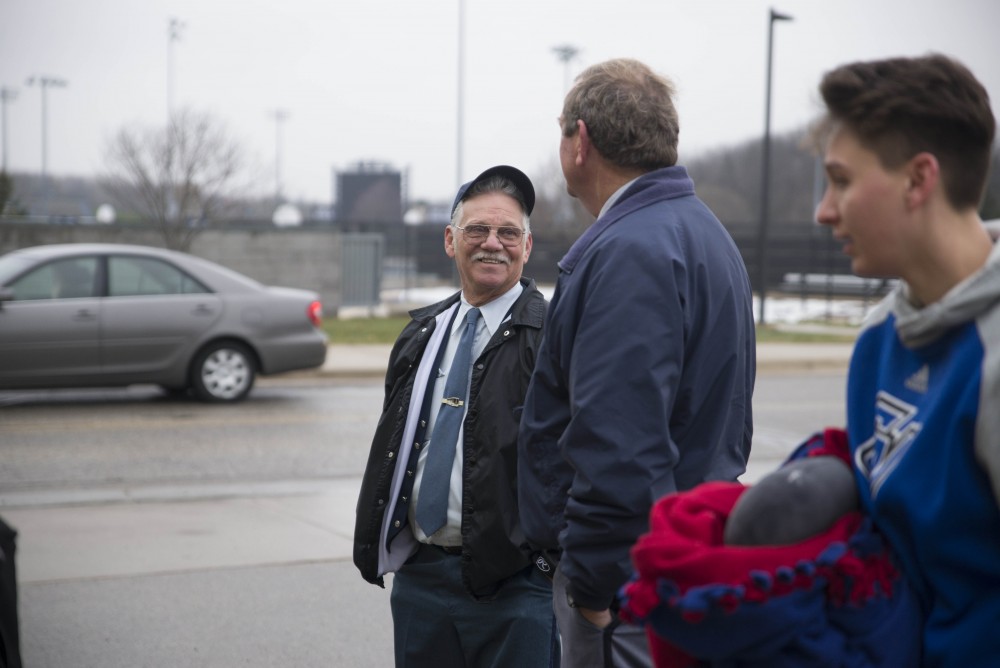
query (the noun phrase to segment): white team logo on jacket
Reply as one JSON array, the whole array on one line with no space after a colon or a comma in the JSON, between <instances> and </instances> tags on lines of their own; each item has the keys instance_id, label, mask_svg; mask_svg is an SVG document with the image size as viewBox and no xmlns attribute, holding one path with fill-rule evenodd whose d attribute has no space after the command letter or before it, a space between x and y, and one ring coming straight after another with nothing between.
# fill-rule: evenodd
<instances>
[{"instance_id":1,"label":"white team logo on jacket","mask_svg":"<svg viewBox=\"0 0 1000 668\"><path fill-rule=\"evenodd\" d=\"M896 467L922 428L922 423L916 421L917 407L893 396L883 390L878 392L876 399L876 411L874 432L870 439L858 447L854 454L855 465L868 479L872 497L876 496L881 486Z\"/></svg>"}]
</instances>

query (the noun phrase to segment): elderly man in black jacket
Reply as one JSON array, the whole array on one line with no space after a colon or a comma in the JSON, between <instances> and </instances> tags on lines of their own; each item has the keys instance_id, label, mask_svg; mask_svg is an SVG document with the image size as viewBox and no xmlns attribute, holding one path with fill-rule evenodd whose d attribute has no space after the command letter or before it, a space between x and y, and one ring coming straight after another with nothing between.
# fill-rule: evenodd
<instances>
[{"instance_id":1,"label":"elderly man in black jacket","mask_svg":"<svg viewBox=\"0 0 1000 668\"><path fill-rule=\"evenodd\" d=\"M354 560L365 580L384 586L383 575L395 572L391 597L397 666L490 666L547 667L559 664L559 654L548 579L531 564L519 523L517 504L517 436L522 405L540 342L546 302L532 280L520 277L533 245L528 220L535 200L531 181L516 168L502 165L490 168L459 189L444 240L446 253L456 261L462 291L438 303L414 311L393 348L386 377L383 410L373 441L357 507Z\"/></svg>"}]
</instances>

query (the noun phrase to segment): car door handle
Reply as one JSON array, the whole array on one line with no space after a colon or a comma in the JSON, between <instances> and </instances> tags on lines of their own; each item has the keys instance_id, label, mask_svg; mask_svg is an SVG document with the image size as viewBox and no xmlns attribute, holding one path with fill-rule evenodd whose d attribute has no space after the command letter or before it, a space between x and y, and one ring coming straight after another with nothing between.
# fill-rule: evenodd
<instances>
[{"instance_id":1,"label":"car door handle","mask_svg":"<svg viewBox=\"0 0 1000 668\"><path fill-rule=\"evenodd\" d=\"M198 304L193 310L193 315L206 316L213 315L215 310L208 306L203 304Z\"/></svg>"},{"instance_id":2,"label":"car door handle","mask_svg":"<svg viewBox=\"0 0 1000 668\"><path fill-rule=\"evenodd\" d=\"M96 319L95 314L91 311L87 309L80 309L72 316L72 320L77 321L90 321Z\"/></svg>"}]
</instances>

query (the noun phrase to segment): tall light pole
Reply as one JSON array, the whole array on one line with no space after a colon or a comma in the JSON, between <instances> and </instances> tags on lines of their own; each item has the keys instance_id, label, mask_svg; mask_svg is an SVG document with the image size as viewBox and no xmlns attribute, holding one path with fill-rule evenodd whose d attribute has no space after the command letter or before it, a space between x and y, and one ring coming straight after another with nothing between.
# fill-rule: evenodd
<instances>
[{"instance_id":1,"label":"tall light pole","mask_svg":"<svg viewBox=\"0 0 1000 668\"><path fill-rule=\"evenodd\" d=\"M166 166L167 180L165 184L166 200L165 204L167 216L172 218L178 214L177 200L173 182L173 161L176 149L174 119L174 43L180 40L185 23L171 16L168 23L167 56L167 100L166 135L167 143Z\"/></svg>"},{"instance_id":2,"label":"tall light pole","mask_svg":"<svg viewBox=\"0 0 1000 668\"><path fill-rule=\"evenodd\" d=\"M556 54L557 58L564 64L564 94L568 92L570 87L570 63L579 53L579 49L569 44L552 47L552 51Z\"/></svg>"},{"instance_id":3,"label":"tall light pole","mask_svg":"<svg viewBox=\"0 0 1000 668\"><path fill-rule=\"evenodd\" d=\"M289 113L285 110L281 109L276 109L271 112L271 117L275 120L276 130L275 170L275 204L280 205L282 200L281 167L281 154L282 142L281 125L289 117Z\"/></svg>"},{"instance_id":4,"label":"tall light pole","mask_svg":"<svg viewBox=\"0 0 1000 668\"><path fill-rule=\"evenodd\" d=\"M67 87L67 81L49 76L33 76L27 80L26 85L31 86L37 85L41 88L42 152L41 178L42 196L42 206L44 214L48 213L47 155L47 92L49 87Z\"/></svg>"},{"instance_id":5,"label":"tall light pole","mask_svg":"<svg viewBox=\"0 0 1000 668\"><path fill-rule=\"evenodd\" d=\"M464 0L458 0L458 17L457 84L456 157L456 187L460 187L464 182L463 177L464 167L463 162L464 120L464 62L465 58L464 31Z\"/></svg>"},{"instance_id":6,"label":"tall light pole","mask_svg":"<svg viewBox=\"0 0 1000 668\"><path fill-rule=\"evenodd\" d=\"M579 53L579 49L573 45L567 44L552 47L552 52L556 55L557 59L563 63L564 69L564 86L563 97L569 92L571 85L570 65ZM574 216L572 203L568 197L560 197L558 200L558 207L554 214L554 222L560 225L569 224L572 220ZM559 105L561 110L565 100L563 99ZM560 127L560 134L563 132Z\"/></svg>"},{"instance_id":7,"label":"tall light pole","mask_svg":"<svg viewBox=\"0 0 1000 668\"><path fill-rule=\"evenodd\" d=\"M180 40L182 31L186 25L177 18L170 18L168 23L167 84L167 114L168 126L172 122L174 103L174 70L173 65L174 43Z\"/></svg>"},{"instance_id":8,"label":"tall light pole","mask_svg":"<svg viewBox=\"0 0 1000 668\"><path fill-rule=\"evenodd\" d=\"M0 170L6 174L8 165L8 146L7 123L7 103L17 98L17 91L3 86L0 90L0 124L2 124L2 140L3 144L2 161L2 166Z\"/></svg>"},{"instance_id":9,"label":"tall light pole","mask_svg":"<svg viewBox=\"0 0 1000 668\"><path fill-rule=\"evenodd\" d=\"M769 15L768 32L766 90L765 115L765 125L763 143L763 155L761 185L761 209L757 248L757 286L759 294L759 314L758 321L761 326L765 324L767 228L770 214L769 207L770 175L770 137L773 39L774 22L784 20L792 20L791 16L777 12L772 8Z\"/></svg>"}]
</instances>

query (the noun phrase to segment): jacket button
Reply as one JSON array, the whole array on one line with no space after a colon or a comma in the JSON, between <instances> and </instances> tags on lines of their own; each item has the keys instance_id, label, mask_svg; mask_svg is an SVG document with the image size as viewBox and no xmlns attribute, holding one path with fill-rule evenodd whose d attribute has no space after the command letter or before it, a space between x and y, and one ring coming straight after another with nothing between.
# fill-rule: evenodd
<instances>
[{"instance_id":1,"label":"jacket button","mask_svg":"<svg viewBox=\"0 0 1000 668\"><path fill-rule=\"evenodd\" d=\"M384 505L385 502L384 499L378 499L377 504L380 506Z\"/></svg>"},{"instance_id":2,"label":"jacket button","mask_svg":"<svg viewBox=\"0 0 1000 668\"><path fill-rule=\"evenodd\" d=\"M476 365L476 367L478 370L482 370L484 369L484 365L481 363L480 363Z\"/></svg>"},{"instance_id":3,"label":"jacket button","mask_svg":"<svg viewBox=\"0 0 1000 668\"><path fill-rule=\"evenodd\" d=\"M401 522L398 520L396 520L393 524L395 528L399 528L401 526Z\"/></svg>"},{"instance_id":4,"label":"jacket button","mask_svg":"<svg viewBox=\"0 0 1000 668\"><path fill-rule=\"evenodd\" d=\"M394 452L390 451L389 453L388 451L387 457L390 459L394 458Z\"/></svg>"},{"instance_id":5,"label":"jacket button","mask_svg":"<svg viewBox=\"0 0 1000 668\"><path fill-rule=\"evenodd\" d=\"M505 337L510 335L510 330L505 330L503 334Z\"/></svg>"}]
</instances>

